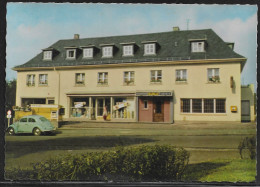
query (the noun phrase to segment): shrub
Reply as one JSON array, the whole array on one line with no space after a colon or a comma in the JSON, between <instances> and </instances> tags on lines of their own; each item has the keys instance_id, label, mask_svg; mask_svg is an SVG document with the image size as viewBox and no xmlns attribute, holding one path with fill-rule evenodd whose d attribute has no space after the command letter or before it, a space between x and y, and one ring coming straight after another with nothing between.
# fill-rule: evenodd
<instances>
[{"instance_id":1,"label":"shrub","mask_svg":"<svg viewBox=\"0 0 260 187\"><path fill-rule=\"evenodd\" d=\"M33 172L38 175L34 179L41 180L74 180L97 181L179 181L189 161L189 153L182 148L176 148L172 146L164 145L156 145L154 146L144 146L124 148L125 147L116 147L114 150L106 152L94 152L78 155L71 155L69 154L65 156L53 158L39 163L33 164Z\"/></svg>"},{"instance_id":2,"label":"shrub","mask_svg":"<svg viewBox=\"0 0 260 187\"><path fill-rule=\"evenodd\" d=\"M256 136L251 136L253 137L246 137L240 142L238 147L241 158L241 159L245 158L247 154L246 152L248 151L248 152L250 159L255 159L256 157Z\"/></svg>"}]
</instances>

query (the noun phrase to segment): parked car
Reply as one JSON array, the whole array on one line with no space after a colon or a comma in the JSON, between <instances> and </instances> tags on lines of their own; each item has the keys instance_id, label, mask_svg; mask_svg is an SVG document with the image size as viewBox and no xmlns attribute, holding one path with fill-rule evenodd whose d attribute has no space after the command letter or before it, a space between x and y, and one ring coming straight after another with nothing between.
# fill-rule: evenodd
<instances>
[{"instance_id":1,"label":"parked car","mask_svg":"<svg viewBox=\"0 0 260 187\"><path fill-rule=\"evenodd\" d=\"M44 132L54 132L56 129L49 120L42 116L38 115L28 115L30 116L25 116L23 117L18 121L14 123L7 128L7 131L9 135L14 135L20 133L32 133L37 136L41 135Z\"/></svg>"}]
</instances>

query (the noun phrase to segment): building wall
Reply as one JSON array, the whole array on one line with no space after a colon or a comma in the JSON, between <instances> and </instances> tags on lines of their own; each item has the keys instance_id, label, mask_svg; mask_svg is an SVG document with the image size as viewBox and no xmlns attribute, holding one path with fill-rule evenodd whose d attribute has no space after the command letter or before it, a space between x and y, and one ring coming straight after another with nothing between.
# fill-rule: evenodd
<instances>
[{"instance_id":1,"label":"building wall","mask_svg":"<svg viewBox=\"0 0 260 187\"><path fill-rule=\"evenodd\" d=\"M238 63L207 64L179 65L166 65L160 66L158 62L156 66L144 66L118 67L97 69L77 69L50 71L35 71L32 73L36 74L36 87L26 87L26 75L33 72L18 72L17 95L17 106L21 105L20 101L22 97L55 97L55 104L59 104L65 107L65 117L68 117L69 105L69 101L67 93L74 92L98 92L103 93L147 91L161 91L165 90L169 91L173 91L173 99L174 113L173 117L174 121L192 120L205 121L241 121L241 115L240 107L241 103L240 72L240 64ZM182 114L180 111L180 98L226 98L226 114ZM207 78L207 68L220 68L220 83L208 83ZM123 80L124 71L135 71L135 81L134 85L128 86L124 85ZM187 69L187 83L177 83L175 80L175 73L176 69ZM162 83L150 83L150 70L162 70ZM98 72L108 72L108 85L97 85L97 76ZM48 87L38 87L38 75L43 73L48 73ZM85 86L75 86L75 73L85 73ZM235 84L234 89L230 88L230 77L233 76ZM238 110L237 113L231 113L230 106L237 106Z\"/></svg>"},{"instance_id":2,"label":"building wall","mask_svg":"<svg viewBox=\"0 0 260 187\"><path fill-rule=\"evenodd\" d=\"M254 102L255 104L254 99L254 84L251 84L247 86L242 86L241 89L241 98L242 102L244 100L248 100L250 103L250 116L242 116L242 120L249 121L255 121L255 109Z\"/></svg>"}]
</instances>

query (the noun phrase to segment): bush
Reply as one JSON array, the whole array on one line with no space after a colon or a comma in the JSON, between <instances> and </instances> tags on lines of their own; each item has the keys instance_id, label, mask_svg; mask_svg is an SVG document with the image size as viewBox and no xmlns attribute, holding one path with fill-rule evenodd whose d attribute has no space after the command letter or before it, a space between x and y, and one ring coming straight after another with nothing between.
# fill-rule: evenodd
<instances>
[{"instance_id":1,"label":"bush","mask_svg":"<svg viewBox=\"0 0 260 187\"><path fill-rule=\"evenodd\" d=\"M242 159L246 157L248 153L250 159L255 159L256 157L256 136L251 136L253 137L246 137L240 142L238 147L241 158Z\"/></svg>"},{"instance_id":2,"label":"bush","mask_svg":"<svg viewBox=\"0 0 260 187\"><path fill-rule=\"evenodd\" d=\"M36 177L33 179L42 180L74 180L97 181L179 181L189 161L189 153L182 148L176 148L172 146L164 145L156 145L154 146L145 146L125 148L123 147L116 147L113 151L103 152L94 152L78 155L69 155L53 158L39 163L33 164L33 172L38 176L30 175Z\"/></svg>"}]
</instances>

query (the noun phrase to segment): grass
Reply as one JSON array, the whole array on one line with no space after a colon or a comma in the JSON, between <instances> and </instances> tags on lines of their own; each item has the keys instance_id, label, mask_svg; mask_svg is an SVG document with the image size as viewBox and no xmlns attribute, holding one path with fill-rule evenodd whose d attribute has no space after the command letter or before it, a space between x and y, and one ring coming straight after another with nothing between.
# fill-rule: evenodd
<instances>
[{"instance_id":1,"label":"grass","mask_svg":"<svg viewBox=\"0 0 260 187\"><path fill-rule=\"evenodd\" d=\"M216 160L208 162L204 162L195 164L190 164L186 170L182 180L187 182L188 181L214 182L251 182L255 181L256 173L256 160L251 160L234 159L230 160Z\"/></svg>"},{"instance_id":2,"label":"grass","mask_svg":"<svg viewBox=\"0 0 260 187\"><path fill-rule=\"evenodd\" d=\"M217 171L229 166L235 160L245 171L250 176L255 175L254 165L247 164L242 161L238 163L240 156L237 147L239 143L244 137L256 134L256 128L255 124L189 124L180 125L154 124L122 124L88 123L83 125L79 123L72 126L73 128L66 126L60 129L56 135L40 136L25 135L11 136L6 136L6 155L5 167L7 170L13 167L24 169L31 167L30 163L38 162L55 156L67 154L79 154L94 151L104 151L109 150L118 145L129 146L164 144L168 144L183 147L191 153L189 167L202 167L207 173L200 174L200 171L193 168L195 173L193 179L209 181L218 181L214 178L210 178L211 174L218 175ZM239 175L240 171L235 175L243 181L245 174ZM229 181L237 180L231 176ZM219 176L219 180L227 175ZM187 176L185 180L191 180ZM227 167L225 170L230 171Z\"/></svg>"}]
</instances>

